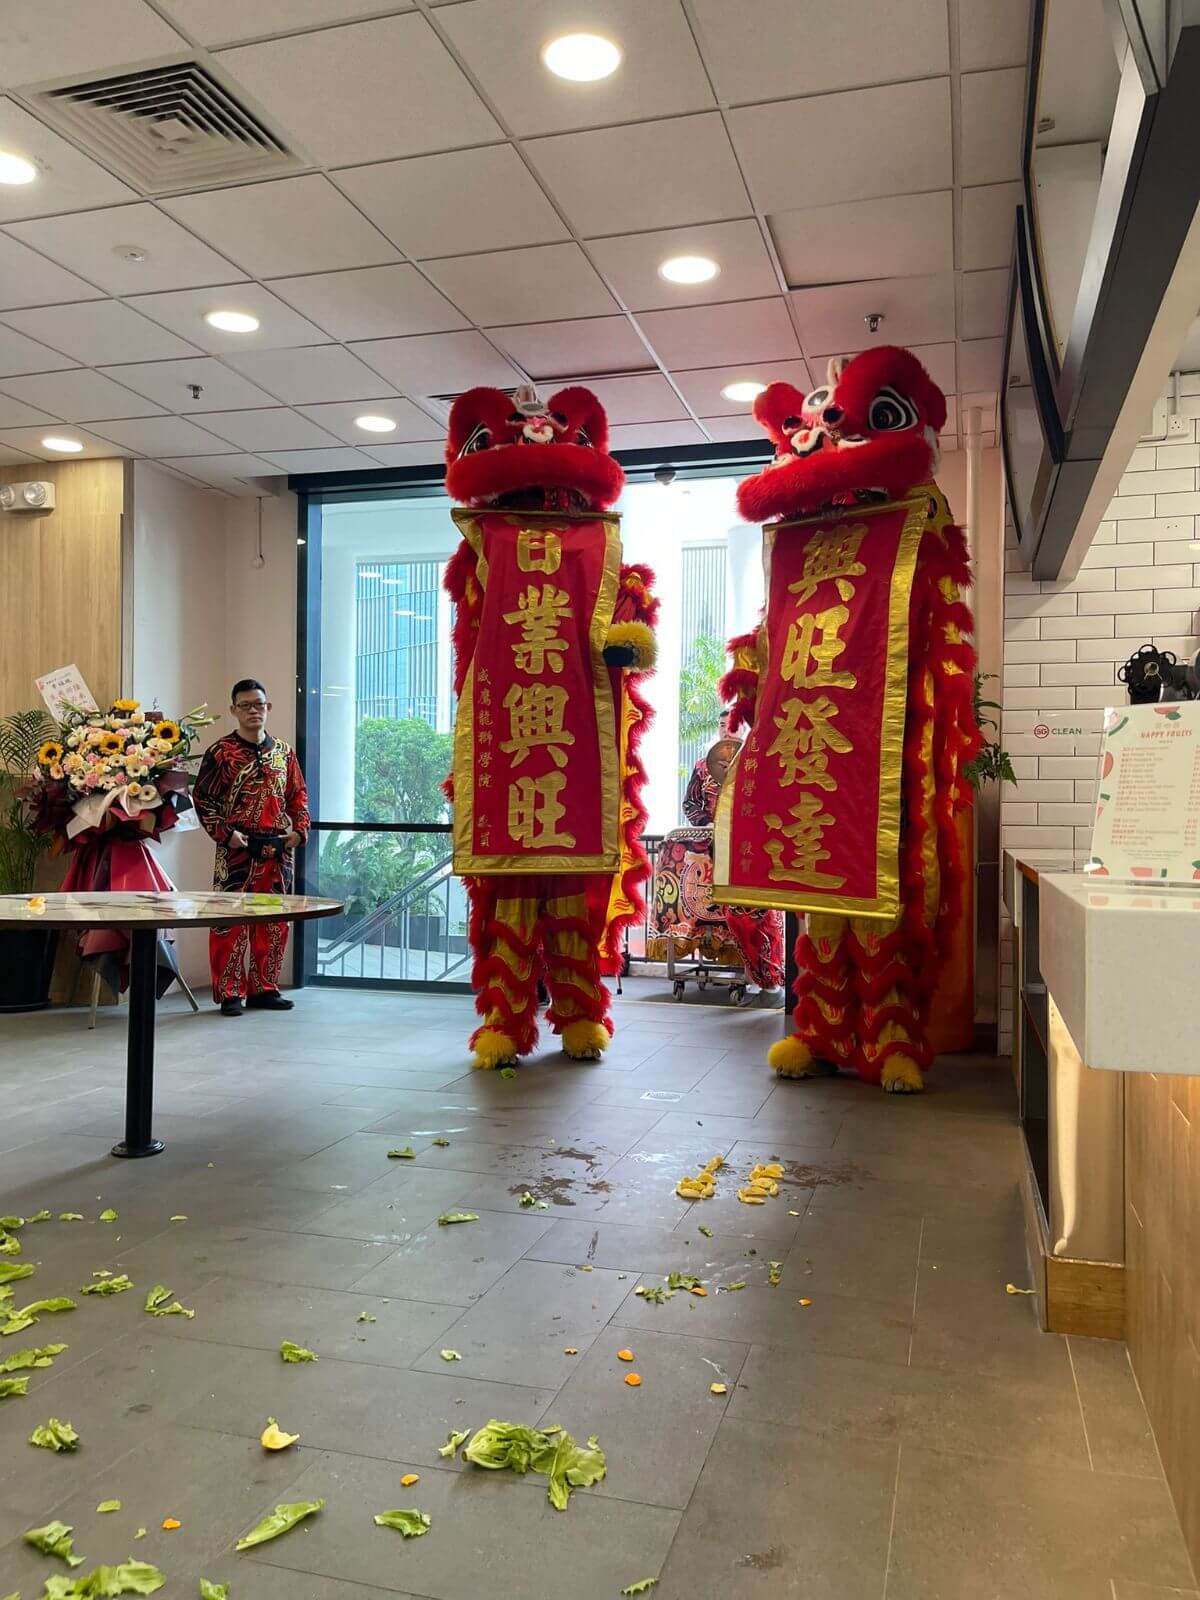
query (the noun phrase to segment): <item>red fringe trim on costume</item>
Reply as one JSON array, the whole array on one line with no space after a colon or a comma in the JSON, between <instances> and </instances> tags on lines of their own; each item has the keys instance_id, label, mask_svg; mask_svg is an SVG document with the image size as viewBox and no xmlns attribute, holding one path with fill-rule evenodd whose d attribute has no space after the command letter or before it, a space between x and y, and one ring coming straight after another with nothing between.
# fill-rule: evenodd
<instances>
[{"instance_id":1,"label":"red fringe trim on costume","mask_svg":"<svg viewBox=\"0 0 1200 1600\"><path fill-rule=\"evenodd\" d=\"M648 814L642 799L647 779L640 755L641 741L653 718L653 710L640 691L641 674L626 674L622 689L639 715L630 727L626 756L630 771L623 783L622 810L628 808L629 815L623 826L624 851L631 859L622 876L621 891L632 908L628 913L615 917L608 927L600 970L606 977L619 973L622 963L622 948L625 929L644 920L646 908L643 890L651 872L649 858L641 839ZM656 615L658 601L652 602Z\"/></svg>"}]
</instances>

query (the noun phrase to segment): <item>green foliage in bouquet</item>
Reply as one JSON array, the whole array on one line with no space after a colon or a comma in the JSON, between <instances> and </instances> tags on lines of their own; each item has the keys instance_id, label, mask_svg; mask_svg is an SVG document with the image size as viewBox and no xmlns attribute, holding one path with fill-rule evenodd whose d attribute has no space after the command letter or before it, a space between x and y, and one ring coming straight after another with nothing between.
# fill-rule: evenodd
<instances>
[{"instance_id":1,"label":"green foliage in bouquet","mask_svg":"<svg viewBox=\"0 0 1200 1600\"><path fill-rule=\"evenodd\" d=\"M51 838L35 829L22 791L32 780L39 749L57 734L57 726L45 711L28 709L0 718L0 894L28 894L33 890L38 860L52 846Z\"/></svg>"}]
</instances>

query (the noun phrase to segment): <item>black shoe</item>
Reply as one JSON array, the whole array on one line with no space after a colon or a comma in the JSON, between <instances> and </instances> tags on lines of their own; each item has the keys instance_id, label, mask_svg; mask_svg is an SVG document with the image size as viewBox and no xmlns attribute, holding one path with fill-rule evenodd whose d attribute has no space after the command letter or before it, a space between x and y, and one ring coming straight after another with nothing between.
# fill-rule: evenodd
<instances>
[{"instance_id":1,"label":"black shoe","mask_svg":"<svg viewBox=\"0 0 1200 1600\"><path fill-rule=\"evenodd\" d=\"M284 997L277 991L268 991L248 996L246 1003L247 1009L290 1010L294 1008L294 1002Z\"/></svg>"},{"instance_id":2,"label":"black shoe","mask_svg":"<svg viewBox=\"0 0 1200 1600\"><path fill-rule=\"evenodd\" d=\"M242 1016L244 1008L242 1000L237 997L230 997L221 1002L220 1011L223 1016Z\"/></svg>"}]
</instances>

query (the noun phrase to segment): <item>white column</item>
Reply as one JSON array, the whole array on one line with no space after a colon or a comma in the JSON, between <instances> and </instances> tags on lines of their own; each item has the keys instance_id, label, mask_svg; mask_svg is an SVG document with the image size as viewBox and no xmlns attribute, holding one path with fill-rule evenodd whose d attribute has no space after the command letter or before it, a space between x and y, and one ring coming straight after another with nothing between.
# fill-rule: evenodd
<instances>
[{"instance_id":1,"label":"white column","mask_svg":"<svg viewBox=\"0 0 1200 1600\"><path fill-rule=\"evenodd\" d=\"M730 636L748 632L757 625L764 598L764 582L762 560L762 532L759 526L739 523L728 528L728 573L730 589L727 617Z\"/></svg>"}]
</instances>

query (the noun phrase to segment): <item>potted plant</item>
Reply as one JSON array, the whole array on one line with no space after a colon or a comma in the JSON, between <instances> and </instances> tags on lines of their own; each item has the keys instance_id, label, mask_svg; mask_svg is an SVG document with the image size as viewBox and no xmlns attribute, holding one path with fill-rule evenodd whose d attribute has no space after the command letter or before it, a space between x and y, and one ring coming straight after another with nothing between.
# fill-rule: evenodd
<instances>
[{"instance_id":1,"label":"potted plant","mask_svg":"<svg viewBox=\"0 0 1200 1600\"><path fill-rule=\"evenodd\" d=\"M24 792L33 775L38 752L58 732L56 724L43 712L31 709L0 718L0 894L28 895L33 891L38 862L53 843L51 836L34 828ZM57 943L57 929L0 929L0 1012L34 1010L47 1006Z\"/></svg>"},{"instance_id":2,"label":"potted plant","mask_svg":"<svg viewBox=\"0 0 1200 1600\"><path fill-rule=\"evenodd\" d=\"M989 738L987 730L999 731L999 724L990 713L1003 710L998 702L982 698L984 682L997 676L993 673L986 674L976 671L974 679L974 716L984 742L978 753L963 769L964 775L977 792L988 782L1018 784L1009 755L997 741Z\"/></svg>"}]
</instances>

